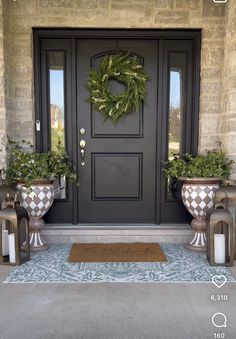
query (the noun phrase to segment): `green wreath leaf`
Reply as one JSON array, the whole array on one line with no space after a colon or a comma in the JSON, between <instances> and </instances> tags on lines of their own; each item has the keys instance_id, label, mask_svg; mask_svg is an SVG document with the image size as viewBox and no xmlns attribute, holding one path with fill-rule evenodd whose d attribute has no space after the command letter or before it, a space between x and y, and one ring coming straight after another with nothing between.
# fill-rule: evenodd
<instances>
[{"instance_id":1,"label":"green wreath leaf","mask_svg":"<svg viewBox=\"0 0 236 339\"><path fill-rule=\"evenodd\" d=\"M107 56L102 60L98 69L89 69L87 87L90 92L90 96L87 100L100 112L104 114L106 118L111 118L114 122L118 120L122 117L138 109L146 94L146 83L149 77L144 68L139 62L137 56L130 56L129 53L122 53ZM126 86L126 90L115 95L111 94L109 83L112 78Z\"/></svg>"}]
</instances>

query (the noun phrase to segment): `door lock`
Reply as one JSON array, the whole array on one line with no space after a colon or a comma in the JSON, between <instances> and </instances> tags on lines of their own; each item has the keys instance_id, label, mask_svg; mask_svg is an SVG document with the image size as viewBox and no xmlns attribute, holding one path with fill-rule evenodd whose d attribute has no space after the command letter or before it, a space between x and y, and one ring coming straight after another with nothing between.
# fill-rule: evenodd
<instances>
[{"instance_id":1,"label":"door lock","mask_svg":"<svg viewBox=\"0 0 236 339\"><path fill-rule=\"evenodd\" d=\"M80 139L80 146L82 149L85 148L86 144L86 141L82 139L81 141Z\"/></svg>"},{"instance_id":2,"label":"door lock","mask_svg":"<svg viewBox=\"0 0 236 339\"><path fill-rule=\"evenodd\" d=\"M81 166L85 166L85 151L86 141L82 139L81 141L80 139L80 148L81 162L80 161Z\"/></svg>"},{"instance_id":3,"label":"door lock","mask_svg":"<svg viewBox=\"0 0 236 339\"><path fill-rule=\"evenodd\" d=\"M85 128L81 127L83 128L80 128L80 133L81 135L85 135Z\"/></svg>"}]
</instances>

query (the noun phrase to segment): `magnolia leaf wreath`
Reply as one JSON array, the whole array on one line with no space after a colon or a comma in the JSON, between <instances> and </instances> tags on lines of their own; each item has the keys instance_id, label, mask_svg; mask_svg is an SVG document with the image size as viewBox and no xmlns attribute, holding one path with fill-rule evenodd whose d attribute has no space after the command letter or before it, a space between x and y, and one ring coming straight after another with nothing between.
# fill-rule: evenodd
<instances>
[{"instance_id":1,"label":"magnolia leaf wreath","mask_svg":"<svg viewBox=\"0 0 236 339\"><path fill-rule=\"evenodd\" d=\"M146 82L149 78L142 65L140 65L136 56L131 56L128 54L121 53L119 54L105 56L97 70L93 69L89 70L89 77L87 87L90 92L90 97L88 101L93 104L98 111L104 114L106 118L111 118L114 122L119 120L122 117L138 109L140 104L144 98L146 93ZM110 88L110 80L115 80L124 85L125 90L113 95Z\"/></svg>"}]
</instances>

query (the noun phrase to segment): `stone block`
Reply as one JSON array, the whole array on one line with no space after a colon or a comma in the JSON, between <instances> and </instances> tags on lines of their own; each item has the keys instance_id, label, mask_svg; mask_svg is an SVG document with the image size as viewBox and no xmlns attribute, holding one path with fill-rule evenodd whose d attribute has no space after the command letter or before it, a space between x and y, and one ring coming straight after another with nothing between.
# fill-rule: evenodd
<instances>
[{"instance_id":1,"label":"stone block","mask_svg":"<svg viewBox=\"0 0 236 339\"><path fill-rule=\"evenodd\" d=\"M201 105L201 109L204 114L218 114L216 115L220 116L221 110L221 101L219 100L220 98L215 102L214 103L210 102L212 103L205 102Z\"/></svg>"},{"instance_id":2,"label":"stone block","mask_svg":"<svg viewBox=\"0 0 236 339\"><path fill-rule=\"evenodd\" d=\"M151 9L149 8L145 8L145 7L141 5L137 6L131 5L133 6L126 5L122 5L121 8L119 3L119 5L115 4L116 5L112 8L111 17L112 21L122 19L122 20L126 19L128 25L130 24L129 20L135 18L136 20L132 22L138 24L139 17L140 18L145 18L145 20L149 20L151 15Z\"/></svg>"},{"instance_id":3,"label":"stone block","mask_svg":"<svg viewBox=\"0 0 236 339\"><path fill-rule=\"evenodd\" d=\"M109 6L109 0L97 0L97 6L100 8L108 8Z\"/></svg>"},{"instance_id":4,"label":"stone block","mask_svg":"<svg viewBox=\"0 0 236 339\"><path fill-rule=\"evenodd\" d=\"M16 63L13 67L14 67L14 72L20 75L20 76L27 75L29 76L31 74L32 70L32 66L31 64L29 65L20 63Z\"/></svg>"},{"instance_id":5,"label":"stone block","mask_svg":"<svg viewBox=\"0 0 236 339\"><path fill-rule=\"evenodd\" d=\"M80 0L39 0L39 7L62 7L66 8L67 7L71 7L76 6L76 3L81 2ZM89 0L88 3L92 2Z\"/></svg>"},{"instance_id":6,"label":"stone block","mask_svg":"<svg viewBox=\"0 0 236 339\"><path fill-rule=\"evenodd\" d=\"M14 50L14 55L17 56L23 57L28 56L32 55L31 54L31 49L28 47L15 47Z\"/></svg>"},{"instance_id":7,"label":"stone block","mask_svg":"<svg viewBox=\"0 0 236 339\"><path fill-rule=\"evenodd\" d=\"M209 92L210 89L212 91L210 92L216 96L221 95L222 95L222 84L219 78L218 82L209 82L201 83L201 93L205 93Z\"/></svg>"},{"instance_id":8,"label":"stone block","mask_svg":"<svg viewBox=\"0 0 236 339\"><path fill-rule=\"evenodd\" d=\"M215 46L213 47L208 47L202 50L202 62L204 66L209 65L209 66L218 67L223 67L224 63L224 51L223 47L219 48L215 48Z\"/></svg>"},{"instance_id":9,"label":"stone block","mask_svg":"<svg viewBox=\"0 0 236 339\"><path fill-rule=\"evenodd\" d=\"M15 101L15 108L17 112L23 111L23 112L27 111L32 110L33 106L32 108L33 103L29 100L31 98L28 98L27 102L26 100L19 100L19 99Z\"/></svg>"},{"instance_id":10,"label":"stone block","mask_svg":"<svg viewBox=\"0 0 236 339\"><path fill-rule=\"evenodd\" d=\"M187 11L172 11L174 12L159 10L161 11L157 11L154 18L154 23L159 24L163 24L168 25L166 24L171 24L171 27L176 24L188 24L189 22L189 12Z\"/></svg>"},{"instance_id":11,"label":"stone block","mask_svg":"<svg viewBox=\"0 0 236 339\"><path fill-rule=\"evenodd\" d=\"M226 132L236 132L236 120L231 120L228 127L228 131Z\"/></svg>"},{"instance_id":12,"label":"stone block","mask_svg":"<svg viewBox=\"0 0 236 339\"><path fill-rule=\"evenodd\" d=\"M222 69L222 65L218 65L220 64L216 65L218 67L214 67L202 68L201 73L202 77L206 78L204 79L218 80L221 75L223 70Z\"/></svg>"},{"instance_id":13,"label":"stone block","mask_svg":"<svg viewBox=\"0 0 236 339\"><path fill-rule=\"evenodd\" d=\"M18 22L13 22L11 26L11 31L14 35L14 33L17 34L17 33L22 34L28 34L29 36L30 26L30 22L24 21L26 22L18 23L20 22L16 23Z\"/></svg>"},{"instance_id":14,"label":"stone block","mask_svg":"<svg viewBox=\"0 0 236 339\"><path fill-rule=\"evenodd\" d=\"M179 8L192 10L196 10L201 8L201 1L195 0L176 0L176 8L179 9ZM204 1L206 0L202 0Z\"/></svg>"},{"instance_id":15,"label":"stone block","mask_svg":"<svg viewBox=\"0 0 236 339\"><path fill-rule=\"evenodd\" d=\"M77 0L77 5L79 8L92 9L96 7L97 7L97 4L98 6L97 0Z\"/></svg>"},{"instance_id":16,"label":"stone block","mask_svg":"<svg viewBox=\"0 0 236 339\"><path fill-rule=\"evenodd\" d=\"M16 15L24 15L22 16L31 15L35 15L37 11L37 1L33 0L20 0L13 2L12 11L13 14Z\"/></svg>"},{"instance_id":17,"label":"stone block","mask_svg":"<svg viewBox=\"0 0 236 339\"><path fill-rule=\"evenodd\" d=\"M155 8L158 9L173 9L173 0L155 0Z\"/></svg>"},{"instance_id":18,"label":"stone block","mask_svg":"<svg viewBox=\"0 0 236 339\"><path fill-rule=\"evenodd\" d=\"M223 17L225 13L225 5L223 4L219 5L215 4L212 0L203 0L202 3L202 16L209 17Z\"/></svg>"},{"instance_id":19,"label":"stone block","mask_svg":"<svg viewBox=\"0 0 236 339\"><path fill-rule=\"evenodd\" d=\"M204 134L206 133L201 133L201 131L200 130L199 142L199 146L198 148L199 152L203 152L203 151L212 149L216 148L217 144L220 139L220 134L218 133L213 133Z\"/></svg>"},{"instance_id":20,"label":"stone block","mask_svg":"<svg viewBox=\"0 0 236 339\"><path fill-rule=\"evenodd\" d=\"M212 27L208 27L203 29L202 32L202 37L203 41L206 40L211 40L217 41L215 40L220 40L222 44L222 39L224 39L225 35L225 28L224 26L220 27L216 27L214 26Z\"/></svg>"},{"instance_id":21,"label":"stone block","mask_svg":"<svg viewBox=\"0 0 236 339\"><path fill-rule=\"evenodd\" d=\"M113 9L118 10L127 9L132 8L133 2L130 0L126 0L128 1L124 0L117 1L115 0L111 0L111 12Z\"/></svg>"},{"instance_id":22,"label":"stone block","mask_svg":"<svg viewBox=\"0 0 236 339\"><path fill-rule=\"evenodd\" d=\"M31 87L16 87L15 90L15 97L18 98L24 98L26 99L31 98Z\"/></svg>"}]
</instances>

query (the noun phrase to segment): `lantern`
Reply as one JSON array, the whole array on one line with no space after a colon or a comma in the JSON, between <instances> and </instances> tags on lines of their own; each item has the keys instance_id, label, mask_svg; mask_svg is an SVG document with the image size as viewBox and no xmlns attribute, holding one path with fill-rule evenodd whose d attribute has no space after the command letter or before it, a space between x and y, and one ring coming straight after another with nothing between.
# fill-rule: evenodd
<instances>
[{"instance_id":1,"label":"lantern","mask_svg":"<svg viewBox=\"0 0 236 339\"><path fill-rule=\"evenodd\" d=\"M14 199L8 196L3 203L7 206L0 211L0 264L5 265L19 265L30 259L29 232L29 217L27 212L24 208L20 206L19 202L15 202Z\"/></svg>"},{"instance_id":2,"label":"lantern","mask_svg":"<svg viewBox=\"0 0 236 339\"><path fill-rule=\"evenodd\" d=\"M233 216L234 226L234 230L236 230L236 186L232 185L227 185L229 186L222 186L222 188L218 190L215 196L215 202L218 203L225 199L226 195L227 197L227 201L228 209L232 215ZM236 261L236 238L234 238L234 258ZM235 231L235 235L236 237L236 233Z\"/></svg>"},{"instance_id":3,"label":"lantern","mask_svg":"<svg viewBox=\"0 0 236 339\"><path fill-rule=\"evenodd\" d=\"M210 265L215 266L233 266L234 260L234 246L235 232L233 220L233 216L232 215L227 208L226 198L223 203L215 203L215 208L212 212L207 215L207 227L206 231L207 239L207 257Z\"/></svg>"}]
</instances>

